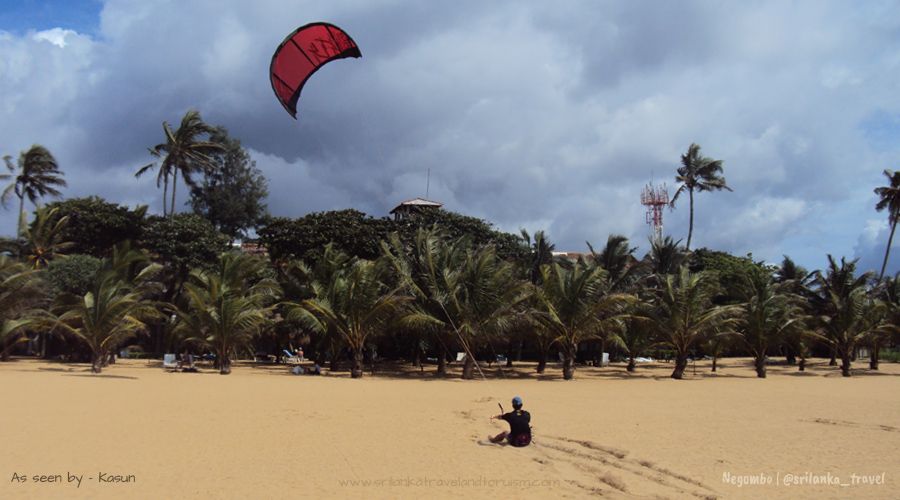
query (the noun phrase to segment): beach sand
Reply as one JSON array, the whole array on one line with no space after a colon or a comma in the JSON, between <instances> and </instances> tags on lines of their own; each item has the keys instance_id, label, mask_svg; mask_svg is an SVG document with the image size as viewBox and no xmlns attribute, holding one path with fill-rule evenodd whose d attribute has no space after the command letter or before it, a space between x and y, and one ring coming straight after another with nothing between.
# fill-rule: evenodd
<instances>
[{"instance_id":1,"label":"beach sand","mask_svg":"<svg viewBox=\"0 0 900 500\"><path fill-rule=\"evenodd\" d=\"M616 498L896 498L900 480L900 364L886 363L875 373L859 362L854 378L841 378L838 369L817 358L804 375L787 366L771 366L768 379L757 380L748 359L725 359L716 375L701 361L684 381L669 380L670 364L641 365L633 376L620 364L604 368L578 368L575 381L561 381L559 368L551 364L545 377L533 375L533 364L498 375L496 366L486 370L489 380L436 379L431 373L397 369L354 381L342 373L318 377L289 375L285 366L238 364L231 375L221 376L209 368L196 374L164 372L157 361L122 360L99 375L89 374L87 366L20 359L0 364L3 404L0 413L0 498L408 498L412 497L503 498L576 498L600 495ZM532 416L535 444L523 450L484 443L486 437L505 428L488 419L520 394ZM793 484L836 480L845 484ZM124 482L99 482L119 475Z\"/></svg>"}]
</instances>

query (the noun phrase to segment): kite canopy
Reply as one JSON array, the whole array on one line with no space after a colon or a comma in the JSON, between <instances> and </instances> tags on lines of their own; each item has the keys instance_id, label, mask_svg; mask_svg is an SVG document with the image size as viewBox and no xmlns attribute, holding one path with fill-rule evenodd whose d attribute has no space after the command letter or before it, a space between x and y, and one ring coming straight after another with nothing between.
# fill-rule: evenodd
<instances>
[{"instance_id":1,"label":"kite canopy","mask_svg":"<svg viewBox=\"0 0 900 500\"><path fill-rule=\"evenodd\" d=\"M273 55L270 67L270 80L277 98L288 112L296 119L297 105L300 94L307 79L325 64L333 60L351 57L358 58L362 56L359 48L349 35L339 28L329 23L318 22L308 24L295 30L280 44Z\"/></svg>"}]
</instances>

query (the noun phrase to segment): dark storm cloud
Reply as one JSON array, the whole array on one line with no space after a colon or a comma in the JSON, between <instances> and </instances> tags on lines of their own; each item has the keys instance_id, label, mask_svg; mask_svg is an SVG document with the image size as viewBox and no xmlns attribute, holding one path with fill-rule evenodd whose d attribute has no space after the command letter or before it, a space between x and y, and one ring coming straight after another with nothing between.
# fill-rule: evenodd
<instances>
[{"instance_id":1,"label":"dark storm cloud","mask_svg":"<svg viewBox=\"0 0 900 500\"><path fill-rule=\"evenodd\" d=\"M145 148L163 140L161 121L176 123L188 108L198 108L208 122L224 125L245 143L271 182L270 208L275 214L296 216L314 210L353 207L381 216L400 200L424 195L426 172L431 169L430 196L453 210L489 219L508 231L545 229L560 249L583 250L585 239L600 246L609 233L623 233L645 249L647 230L638 196L648 180L672 182L680 156L692 141L701 144L705 154L725 161L725 175L734 191L698 195L694 243L775 261L785 253L813 266L828 252L851 255L865 220L873 218L870 194L884 168L897 160L898 148L880 138L900 109L894 90L900 68L897 6L891 2L854 7L838 2L764 2L717 4L706 2L413 2L402 1L288 2L146 2L115 0L105 3L97 34L17 32L0 36L0 107L7 118L0 125L0 153L13 153L38 141L55 151L72 185L68 195L96 193L119 202L160 204L152 179L133 180L132 171L151 160ZM325 19L345 28L362 48L363 59L333 62L307 82L295 122L275 102L267 77L271 53L284 36L300 24ZM687 238L687 199L665 215L667 234Z\"/></svg>"}]
</instances>

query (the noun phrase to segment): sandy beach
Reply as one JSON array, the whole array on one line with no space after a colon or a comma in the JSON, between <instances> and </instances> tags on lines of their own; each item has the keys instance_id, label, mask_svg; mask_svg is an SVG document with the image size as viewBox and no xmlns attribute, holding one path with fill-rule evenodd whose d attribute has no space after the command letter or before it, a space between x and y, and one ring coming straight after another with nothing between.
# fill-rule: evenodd
<instances>
[{"instance_id":1,"label":"sandy beach","mask_svg":"<svg viewBox=\"0 0 900 500\"><path fill-rule=\"evenodd\" d=\"M886 362L878 373L860 368L850 380L818 358L804 375L794 367L772 366L768 380L757 380L748 359L726 359L714 375L702 361L684 382L667 379L671 364L642 365L632 376L620 364L605 368L578 368L575 381L564 382L551 364L545 377L537 377L529 364L499 376L496 367L487 370L488 380L435 379L429 372L395 370L353 381L342 373L318 377L289 375L282 365L238 365L230 376L221 376L209 368L197 374L165 372L156 361L122 361L93 376L87 366L21 360L0 364L4 403L0 411L1 467L0 498L408 498L412 497L527 498L607 496L613 498L894 498L900 481L900 365ZM519 394L532 414L535 445L522 449L485 444L485 437L504 428L488 418Z\"/></svg>"}]
</instances>

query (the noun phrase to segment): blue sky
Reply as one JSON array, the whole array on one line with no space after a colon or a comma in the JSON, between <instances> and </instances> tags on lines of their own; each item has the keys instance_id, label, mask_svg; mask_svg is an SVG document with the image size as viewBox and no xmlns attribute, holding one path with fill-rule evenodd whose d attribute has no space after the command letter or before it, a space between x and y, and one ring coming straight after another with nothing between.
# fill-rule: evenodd
<instances>
[{"instance_id":1,"label":"blue sky","mask_svg":"<svg viewBox=\"0 0 900 500\"><path fill-rule=\"evenodd\" d=\"M0 154L16 155L33 143L45 144L56 156L70 183L66 196L100 195L117 202L160 210L162 194L150 179L134 180L133 171L150 161L145 148L162 140L161 121L177 122L188 108L197 108L210 123L224 125L245 144L270 182L270 209L275 215L300 216L307 212L352 207L380 217L401 200L424 195L426 171L431 170L430 195L452 210L484 218L509 231L545 229L560 250L584 251L586 241L600 246L611 233L625 234L645 252L649 230L638 198L649 179L667 182L672 193L680 155L695 141L706 156L724 160L726 179L735 192L701 193L696 198L694 244L775 262L785 253L809 268L823 268L827 255L860 257L862 268L879 268L887 237L887 215L875 212L874 188L884 183L883 169L900 167L900 97L900 2L867 2L859 6L843 1L670 2L574 1L557 4L535 1L458 2L261 0L250 2L219 0L112 0L81 2L0 2ZM272 51L288 32L300 25L322 19L346 28L363 50L363 59L333 62L307 83L296 122L285 113L272 95L267 72ZM687 200L665 214L665 234L687 239ZM0 210L0 233L14 231L15 214ZM889 269L900 270L900 250L896 250Z\"/></svg>"},{"instance_id":2,"label":"blue sky","mask_svg":"<svg viewBox=\"0 0 900 500\"><path fill-rule=\"evenodd\" d=\"M101 0L54 0L48 1L26 0L0 0L0 30L21 34L29 30L37 31L51 29L57 27L74 30L83 33L95 33L99 25L99 15L103 4Z\"/></svg>"}]
</instances>

